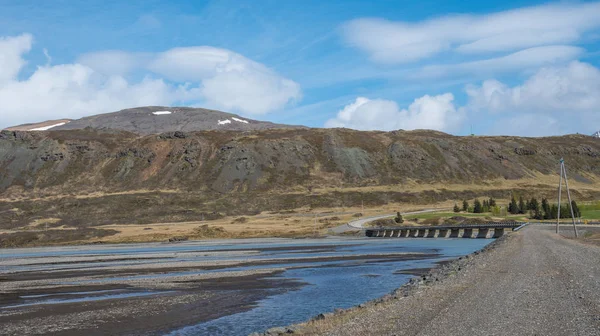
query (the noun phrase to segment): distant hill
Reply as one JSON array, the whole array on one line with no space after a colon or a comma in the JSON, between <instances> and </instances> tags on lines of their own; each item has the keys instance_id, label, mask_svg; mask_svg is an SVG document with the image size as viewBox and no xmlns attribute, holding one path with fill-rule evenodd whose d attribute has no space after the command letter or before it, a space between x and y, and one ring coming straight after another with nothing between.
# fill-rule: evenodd
<instances>
[{"instance_id":1,"label":"distant hill","mask_svg":"<svg viewBox=\"0 0 600 336\"><path fill-rule=\"evenodd\" d=\"M8 128L8 130L22 130L26 131L43 130L69 130L90 128L97 129L108 129L126 131L143 135L179 131L186 132L212 130L229 130L242 131L261 130L277 128L299 128L304 127L279 124L245 118L235 114L200 108L152 106L127 109L116 112L95 115L75 120L62 119L32 124L21 125Z\"/></svg>"}]
</instances>

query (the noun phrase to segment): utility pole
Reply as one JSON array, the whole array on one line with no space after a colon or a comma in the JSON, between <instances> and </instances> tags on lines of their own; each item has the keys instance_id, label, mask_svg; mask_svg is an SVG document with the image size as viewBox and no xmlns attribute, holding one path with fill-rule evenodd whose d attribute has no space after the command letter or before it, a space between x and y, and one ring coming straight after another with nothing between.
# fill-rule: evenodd
<instances>
[{"instance_id":1,"label":"utility pole","mask_svg":"<svg viewBox=\"0 0 600 336\"><path fill-rule=\"evenodd\" d=\"M563 157L560 160L560 179L559 183L558 204L558 209L556 229L556 233L559 234L560 213L561 209L561 205L562 181L564 175L567 192L569 204L568 205L570 209L575 236L578 237L578 233L576 225L575 217L569 188L568 184L568 180L566 170Z\"/></svg>"}]
</instances>

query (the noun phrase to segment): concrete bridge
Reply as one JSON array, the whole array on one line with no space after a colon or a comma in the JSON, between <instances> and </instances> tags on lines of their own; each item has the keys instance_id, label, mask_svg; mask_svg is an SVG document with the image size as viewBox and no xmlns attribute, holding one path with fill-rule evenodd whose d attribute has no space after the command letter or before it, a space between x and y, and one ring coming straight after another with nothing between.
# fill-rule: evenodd
<instances>
[{"instance_id":1,"label":"concrete bridge","mask_svg":"<svg viewBox=\"0 0 600 336\"><path fill-rule=\"evenodd\" d=\"M507 231L512 231L527 223L496 223L474 224L446 226L412 226L402 227L372 228L366 229L365 233L367 237L408 238L499 238Z\"/></svg>"}]
</instances>

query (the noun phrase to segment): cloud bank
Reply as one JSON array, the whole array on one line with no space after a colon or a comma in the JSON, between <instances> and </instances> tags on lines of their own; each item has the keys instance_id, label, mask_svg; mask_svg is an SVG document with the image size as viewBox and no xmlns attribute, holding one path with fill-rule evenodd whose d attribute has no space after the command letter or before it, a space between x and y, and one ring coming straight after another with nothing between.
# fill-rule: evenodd
<instances>
[{"instance_id":1,"label":"cloud bank","mask_svg":"<svg viewBox=\"0 0 600 336\"><path fill-rule=\"evenodd\" d=\"M122 51L107 51L83 55L76 63L38 66L28 78L19 77L26 63L24 56L32 49L33 39L28 33L19 36L0 38L0 99L3 103L1 113L1 127L53 118L74 118L136 106L185 104L205 106L245 114L267 114L282 109L288 104L301 98L301 90L298 84L279 75L264 65L228 50L210 47L177 48L154 54L146 53L130 53Z\"/></svg>"},{"instance_id":2,"label":"cloud bank","mask_svg":"<svg viewBox=\"0 0 600 336\"><path fill-rule=\"evenodd\" d=\"M415 129L424 128L450 132L460 129L467 119L472 123L477 124L488 119L496 120L490 130L492 134L524 135L531 136L551 135L577 132L592 133L600 127L600 69L584 62L574 61L566 65L542 68L525 80L522 84L511 87L497 80L487 80L478 85L470 85L466 87L467 101L464 106L455 106L454 97L451 93L434 96L426 95L416 99L407 109L400 109L396 102L383 99L371 99L359 97L352 103L345 106L336 116L325 123L325 127L345 127L363 130L376 130ZM570 128L573 124L580 125L579 129Z\"/></svg>"},{"instance_id":3,"label":"cloud bank","mask_svg":"<svg viewBox=\"0 0 600 336\"><path fill-rule=\"evenodd\" d=\"M347 43L366 52L373 61L381 63L392 64L411 62L429 58L442 53L449 52L465 55L478 55L494 53L506 53L538 46L570 44L579 40L587 33L600 27L600 3L575 3L573 4L557 4L523 8L486 15L456 15L444 16L415 23L411 22L391 21L379 18L362 18L347 22L342 28L343 36Z\"/></svg>"},{"instance_id":4,"label":"cloud bank","mask_svg":"<svg viewBox=\"0 0 600 336\"><path fill-rule=\"evenodd\" d=\"M462 112L457 110L453 103L454 97L450 92L442 95L432 96L426 95L417 99L405 109L400 109L396 102L382 99L370 99L363 97L359 97L352 103L347 105L337 113L336 117L327 121L325 127L344 127L362 130L380 130L387 131L401 129L409 130L418 129L432 129L444 131L454 131L460 124L463 118Z\"/></svg>"},{"instance_id":5,"label":"cloud bank","mask_svg":"<svg viewBox=\"0 0 600 336\"><path fill-rule=\"evenodd\" d=\"M600 69L589 64L577 61L562 66L541 68L521 84L511 87L497 80L487 80L479 85L471 85L466 88L466 92L469 99L468 109L475 114L487 113L489 115L501 116L505 114L517 114L507 118L501 118L492 132L498 134L515 134L548 135L569 132L580 132L591 133L598 130L600 126ZM572 124L578 125L580 129L571 129Z\"/></svg>"}]
</instances>

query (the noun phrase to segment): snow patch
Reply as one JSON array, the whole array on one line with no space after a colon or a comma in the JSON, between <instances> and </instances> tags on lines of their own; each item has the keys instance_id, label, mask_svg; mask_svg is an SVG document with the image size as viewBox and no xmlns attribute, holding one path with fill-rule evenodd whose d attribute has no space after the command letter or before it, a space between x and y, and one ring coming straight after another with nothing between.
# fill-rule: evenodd
<instances>
[{"instance_id":1,"label":"snow patch","mask_svg":"<svg viewBox=\"0 0 600 336\"><path fill-rule=\"evenodd\" d=\"M30 129L30 131L45 131L55 127L61 126L66 124L68 122L63 122L56 124L42 127Z\"/></svg>"},{"instance_id":2,"label":"snow patch","mask_svg":"<svg viewBox=\"0 0 600 336\"><path fill-rule=\"evenodd\" d=\"M170 111L155 111L157 112L152 112L153 115L165 115L172 114L172 112Z\"/></svg>"},{"instance_id":3,"label":"snow patch","mask_svg":"<svg viewBox=\"0 0 600 336\"><path fill-rule=\"evenodd\" d=\"M231 120L227 119L223 120L218 120L218 125L223 125L232 123L231 122Z\"/></svg>"},{"instance_id":4,"label":"snow patch","mask_svg":"<svg viewBox=\"0 0 600 336\"><path fill-rule=\"evenodd\" d=\"M239 122L248 124L248 121L234 117L230 118L234 120L234 121L238 121Z\"/></svg>"},{"instance_id":5,"label":"snow patch","mask_svg":"<svg viewBox=\"0 0 600 336\"><path fill-rule=\"evenodd\" d=\"M600 131L597 132L592 135L592 136L598 138L600 138Z\"/></svg>"}]
</instances>

